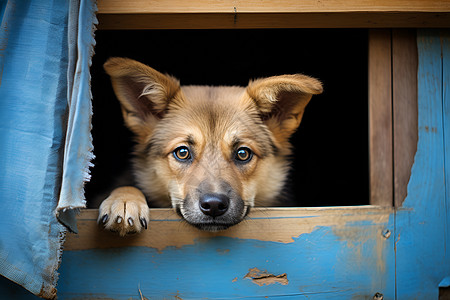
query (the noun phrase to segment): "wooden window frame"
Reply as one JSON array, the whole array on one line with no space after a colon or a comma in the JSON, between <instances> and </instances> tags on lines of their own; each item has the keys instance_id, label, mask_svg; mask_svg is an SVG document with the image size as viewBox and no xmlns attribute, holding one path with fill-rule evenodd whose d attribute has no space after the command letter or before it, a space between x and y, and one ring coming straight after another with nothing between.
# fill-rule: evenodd
<instances>
[{"instance_id":1,"label":"wooden window frame","mask_svg":"<svg viewBox=\"0 0 450 300\"><path fill-rule=\"evenodd\" d=\"M248 0L234 2L206 0L194 1L172 0L136 0L132 1L112 0L98 0L99 30L159 29L278 28L385 28L448 27L450 23L450 0L436 1L412 0L406 4L399 0L364 2L354 0L345 2L344 7L341 1L327 0L326 4L313 0L301 1L289 0L280 2ZM369 126L370 204L382 206L400 206L406 195L406 190L417 142L417 51L415 30L395 29L371 29L369 35Z\"/></svg>"},{"instance_id":2,"label":"wooden window frame","mask_svg":"<svg viewBox=\"0 0 450 300\"><path fill-rule=\"evenodd\" d=\"M358 1L346 2L346 10L342 11L339 1L331 1L326 9L313 1L302 1L301 5L294 1L285 1L282 5L270 6L270 1L257 2L253 1L243 1L229 13L229 4L213 1L200 1L192 2L179 0L161 1L139 1L99 0L98 5L99 29L105 30L154 29L251 28L325 28L390 27L437 27L450 25L450 0L422 5L422 1L414 1L406 7L402 6L400 1L384 1L372 6L366 3L365 6L358 5ZM368 99L369 103L369 122L370 206L336 207L334 212L351 210L351 215L367 212L374 210L383 215L400 206L406 197L408 180L410 176L418 139L417 116L417 58L416 31L412 29L369 29L368 77L369 81ZM325 212L329 208L301 208L296 212L296 208L274 209L263 209L269 218L271 213L278 215L284 211L290 214L309 214L312 210ZM92 228L97 210L87 210L79 217L82 225ZM155 210L162 211L174 218L170 210ZM68 239L69 251L72 247L72 238ZM256 214L261 213L256 208Z\"/></svg>"},{"instance_id":3,"label":"wooden window frame","mask_svg":"<svg viewBox=\"0 0 450 300\"><path fill-rule=\"evenodd\" d=\"M417 38L414 30L381 29L369 31L369 104L375 107L370 112L371 123L381 122L371 129L370 159L377 163L371 170L371 178L379 180L379 189L387 189L378 195L373 188L372 205L351 207L291 208L255 208L246 220L226 231L214 233L200 231L183 223L172 209L152 209L149 229L140 234L122 238L103 230L96 223L98 210L84 210L78 219L79 235L67 235L65 246L58 292L64 298L128 298L134 289L139 298L168 298L201 297L211 299L220 297L260 297L281 296L384 299L437 298L439 286L443 290L448 280L448 226L448 162L445 150L449 143L445 125L448 120L448 96L445 92L449 81L448 69L450 40L447 31L441 33L437 30L419 30ZM252 270L257 269L272 279L288 275L289 284L262 285ZM402 206L416 145L418 128L420 135L419 149L410 182L408 198ZM442 27L450 27L447 11L440 15L447 18ZM394 27L378 18L382 25L366 27ZM419 2L409 1L402 4L412 7ZM419 47L420 64L417 64L417 47ZM397 27L408 27L405 20ZM392 6L401 2L396 0L391 0ZM420 107L419 122L417 117L418 103ZM382 159L388 163L379 164Z\"/></svg>"},{"instance_id":4,"label":"wooden window frame","mask_svg":"<svg viewBox=\"0 0 450 300\"><path fill-rule=\"evenodd\" d=\"M396 247L401 235L396 230L394 215L405 213L400 207L405 198L418 141L417 68L418 64L416 30L385 28L450 27L450 1L375 1L371 4L364 1L346 1L344 9L341 1L281 1L275 6L270 5L271 1L228 1L138 0L129 1L117 0L98 0L99 29L163 29L246 28L377 28L369 30L368 75L370 184L370 205L349 207L289 208L264 208L254 209L246 221L223 232L215 233L199 231L193 227L180 225L181 220L172 209L152 209L149 229L138 235L120 238L115 234L103 230L96 224L98 210L83 210L78 219L79 235L68 235L64 247L69 255L66 264L78 259L77 250L93 250L95 254L100 249L144 246L162 252L170 246L182 248L187 245L195 245L200 239L220 236L240 239L243 248L253 241L266 241L289 244L294 243L305 233L312 242L328 234L348 243L339 244L340 257L351 257L365 246L362 240L376 246L364 248L364 259L358 262L368 271L362 275L372 280L359 288L376 295L381 292L393 299L397 292L397 278L385 277L394 273L388 267L397 269ZM301 248L301 257L317 257L316 246ZM76 282L68 280L61 290L77 287ZM62 274L67 276L72 268L68 267Z\"/></svg>"},{"instance_id":5,"label":"wooden window frame","mask_svg":"<svg viewBox=\"0 0 450 300\"><path fill-rule=\"evenodd\" d=\"M410 176L418 141L417 72L418 61L415 30L387 29L374 29L369 31L369 128L370 204L375 205L400 207L407 194L407 186Z\"/></svg>"}]
</instances>

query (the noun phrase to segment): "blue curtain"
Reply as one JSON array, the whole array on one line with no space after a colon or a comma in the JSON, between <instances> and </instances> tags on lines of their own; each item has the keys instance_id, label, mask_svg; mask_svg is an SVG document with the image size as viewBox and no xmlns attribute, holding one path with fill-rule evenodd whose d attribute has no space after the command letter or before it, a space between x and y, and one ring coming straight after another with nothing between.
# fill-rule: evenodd
<instances>
[{"instance_id":1,"label":"blue curtain","mask_svg":"<svg viewBox=\"0 0 450 300\"><path fill-rule=\"evenodd\" d=\"M59 1L55 0L0 0L0 221L0 274L17 283L36 295L50 299L56 297L57 270L61 257L61 251L67 229L76 231L73 211L84 206L83 183L89 179L89 166L93 157L90 132L91 104L89 68L93 51L96 4L94 0Z\"/></svg>"}]
</instances>

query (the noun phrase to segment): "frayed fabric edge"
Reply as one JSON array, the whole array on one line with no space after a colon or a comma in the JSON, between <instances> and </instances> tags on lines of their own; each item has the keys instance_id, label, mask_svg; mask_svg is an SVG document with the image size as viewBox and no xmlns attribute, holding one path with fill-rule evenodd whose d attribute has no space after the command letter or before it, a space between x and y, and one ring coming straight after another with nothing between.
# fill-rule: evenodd
<instances>
[{"instance_id":1,"label":"frayed fabric edge","mask_svg":"<svg viewBox=\"0 0 450 300\"><path fill-rule=\"evenodd\" d=\"M99 23L96 17L97 5L95 1L85 0L73 1L72 5L78 5L78 9L74 10L79 13L74 23L77 28L76 45L72 45L76 49L72 49L72 53L77 55L76 60L76 67L68 69L69 75L73 77L73 86L67 88L73 93L68 92L69 117L68 121L64 154L62 183L58 204L55 210L55 214L59 222L67 228L69 232L77 233L76 216L81 208L86 208L86 201L84 195L84 185L91 180L90 169L93 165L92 161L94 160L92 137L92 95L90 87L91 77L89 70L92 64L92 57L94 53L96 25ZM80 134L74 131L85 131ZM84 153L81 158L78 153Z\"/></svg>"}]
</instances>

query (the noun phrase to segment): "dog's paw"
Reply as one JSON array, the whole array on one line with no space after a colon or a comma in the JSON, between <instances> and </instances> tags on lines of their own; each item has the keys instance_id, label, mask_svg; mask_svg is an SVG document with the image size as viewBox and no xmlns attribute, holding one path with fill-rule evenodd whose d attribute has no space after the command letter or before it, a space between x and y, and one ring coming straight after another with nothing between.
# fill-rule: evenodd
<instances>
[{"instance_id":1,"label":"dog's paw","mask_svg":"<svg viewBox=\"0 0 450 300\"><path fill-rule=\"evenodd\" d=\"M108 198L103 201L99 209L98 223L103 225L105 229L117 232L123 237L127 234L138 233L143 229L147 229L149 218L149 209L145 197L141 191L133 187L128 186L115 189Z\"/></svg>"}]
</instances>

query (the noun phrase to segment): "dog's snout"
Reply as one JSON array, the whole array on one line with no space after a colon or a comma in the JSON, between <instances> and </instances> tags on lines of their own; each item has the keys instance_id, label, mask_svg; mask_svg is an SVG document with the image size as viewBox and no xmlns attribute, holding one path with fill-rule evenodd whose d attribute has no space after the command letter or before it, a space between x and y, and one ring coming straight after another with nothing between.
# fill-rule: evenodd
<instances>
[{"instance_id":1,"label":"dog's snout","mask_svg":"<svg viewBox=\"0 0 450 300\"><path fill-rule=\"evenodd\" d=\"M222 194L206 194L202 196L201 195L199 203L200 209L203 213L204 214L213 217L217 217L222 215L228 210L230 201L228 197L226 195Z\"/></svg>"}]
</instances>

